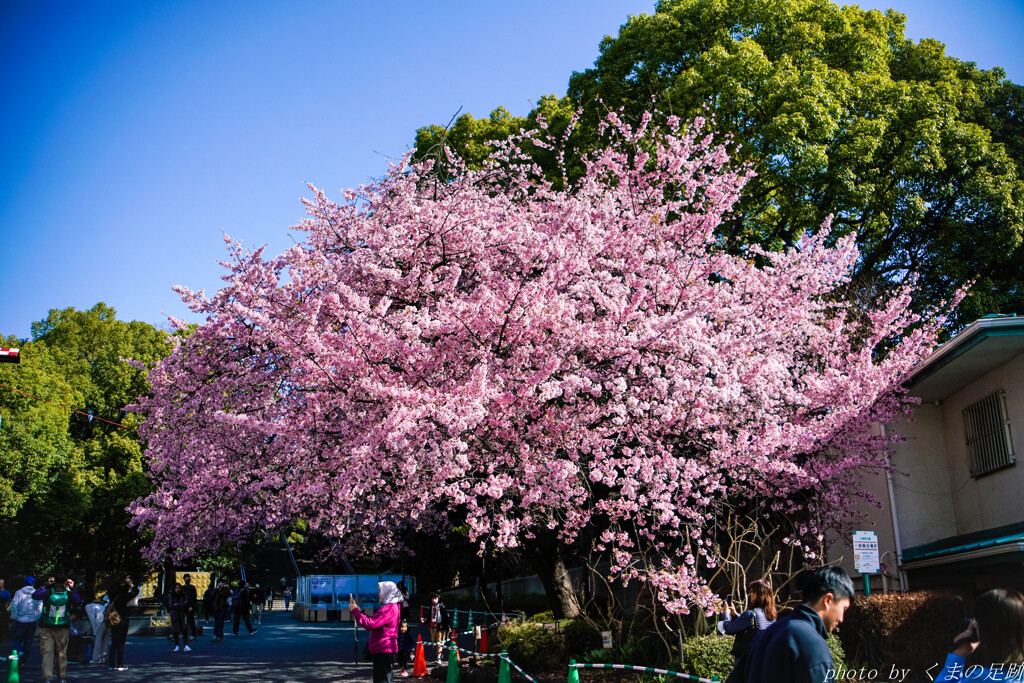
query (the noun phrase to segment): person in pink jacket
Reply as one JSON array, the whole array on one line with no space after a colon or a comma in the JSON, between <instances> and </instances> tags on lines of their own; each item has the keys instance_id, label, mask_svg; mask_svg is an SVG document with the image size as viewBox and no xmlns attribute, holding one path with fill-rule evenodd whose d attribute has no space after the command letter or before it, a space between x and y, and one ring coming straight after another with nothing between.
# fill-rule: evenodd
<instances>
[{"instance_id":1,"label":"person in pink jacket","mask_svg":"<svg viewBox=\"0 0 1024 683\"><path fill-rule=\"evenodd\" d=\"M370 617L361 612L354 598L350 595L349 608L355 621L364 628L370 631L368 648L373 664L373 683L392 683L392 671L397 651L397 632L400 619L400 605L404 597L393 581L378 582L380 608Z\"/></svg>"}]
</instances>

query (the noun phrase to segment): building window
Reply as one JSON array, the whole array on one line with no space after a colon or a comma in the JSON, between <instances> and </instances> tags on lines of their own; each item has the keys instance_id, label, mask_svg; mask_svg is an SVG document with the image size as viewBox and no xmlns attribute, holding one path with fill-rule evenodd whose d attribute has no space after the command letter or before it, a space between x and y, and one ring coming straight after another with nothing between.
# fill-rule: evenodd
<instances>
[{"instance_id":1,"label":"building window","mask_svg":"<svg viewBox=\"0 0 1024 683\"><path fill-rule=\"evenodd\" d=\"M963 410L966 444L971 476L978 477L1012 465L1015 461L1011 442L1009 422L1005 402L1005 392L1000 390L969 406Z\"/></svg>"}]
</instances>

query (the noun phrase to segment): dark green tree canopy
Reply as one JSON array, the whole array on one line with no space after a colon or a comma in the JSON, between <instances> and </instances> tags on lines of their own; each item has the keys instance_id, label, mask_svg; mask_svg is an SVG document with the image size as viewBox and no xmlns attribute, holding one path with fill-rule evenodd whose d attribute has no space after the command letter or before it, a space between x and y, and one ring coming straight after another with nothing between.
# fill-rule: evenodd
<instances>
[{"instance_id":1,"label":"dark green tree canopy","mask_svg":"<svg viewBox=\"0 0 1024 683\"><path fill-rule=\"evenodd\" d=\"M943 45L935 40L909 41L905 36L903 14L840 6L825 0L662 0L654 15L631 16L616 37L604 37L594 68L571 75L568 99L545 98L526 119L516 119L503 110L479 121L466 114L448 132L447 143L474 162L484 158L484 142L531 124L541 112L555 125L563 126L578 105L584 109L569 152L583 152L599 144L595 126L601 113L613 108L634 119L653 107L684 118L708 117L716 131L732 136L735 158L758 172L740 202L738 215L722 231L725 243L736 248L752 242L783 249L834 213L833 235L856 232L863 254L856 286L868 297L919 272L923 287L915 304L920 310L949 297L966 282L977 281L957 314L961 323L990 312L1023 312L1024 232L1024 145L1021 121L1024 90L999 69L987 70L945 54ZM417 131L418 154L438 144L446 131L436 126ZM548 169L548 158L535 158Z\"/></svg>"},{"instance_id":2,"label":"dark green tree canopy","mask_svg":"<svg viewBox=\"0 0 1024 683\"><path fill-rule=\"evenodd\" d=\"M124 409L149 390L146 372L126 360L149 364L168 354L167 334L146 323L118 321L115 310L101 303L88 310L51 310L46 318L32 325L32 339L22 344L9 337L2 345L22 346L22 363L0 367L0 442L0 564L11 571L32 573L63 567L93 575L97 569L138 569L141 565L140 546L145 540L127 526L127 504L151 490L135 428L141 417Z\"/></svg>"}]
</instances>

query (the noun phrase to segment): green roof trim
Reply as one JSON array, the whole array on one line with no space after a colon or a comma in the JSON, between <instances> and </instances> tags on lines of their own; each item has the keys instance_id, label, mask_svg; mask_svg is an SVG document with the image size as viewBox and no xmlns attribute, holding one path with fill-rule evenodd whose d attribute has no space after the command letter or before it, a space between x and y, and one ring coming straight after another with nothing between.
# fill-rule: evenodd
<instances>
[{"instance_id":1,"label":"green roof trim","mask_svg":"<svg viewBox=\"0 0 1024 683\"><path fill-rule=\"evenodd\" d=\"M906 563L926 559L951 555L978 549L1017 542L1024 542L1024 522L1022 522L979 532L975 532L946 538L930 543L903 549L902 562Z\"/></svg>"},{"instance_id":2,"label":"green roof trim","mask_svg":"<svg viewBox=\"0 0 1024 683\"><path fill-rule=\"evenodd\" d=\"M942 350L943 346L954 345L950 351L936 362L928 365L925 359L926 366L915 373L912 369L912 375L907 383L907 387L912 387L931 376L988 338L995 337L1024 336L1024 319L1008 318L1012 323L1006 327L995 328L987 327L980 327L959 338L955 336L944 344L938 347L933 354ZM987 319L982 317L982 321Z\"/></svg>"}]
</instances>

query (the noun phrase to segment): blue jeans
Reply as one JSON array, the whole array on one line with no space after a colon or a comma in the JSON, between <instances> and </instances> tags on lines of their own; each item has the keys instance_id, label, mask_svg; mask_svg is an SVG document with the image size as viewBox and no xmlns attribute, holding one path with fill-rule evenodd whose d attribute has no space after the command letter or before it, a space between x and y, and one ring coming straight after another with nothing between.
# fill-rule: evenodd
<instances>
[{"instance_id":1,"label":"blue jeans","mask_svg":"<svg viewBox=\"0 0 1024 683\"><path fill-rule=\"evenodd\" d=\"M14 621L12 630L13 648L18 651L21 662L26 663L29 659L31 652L31 643L35 633L37 622L20 622Z\"/></svg>"}]
</instances>

